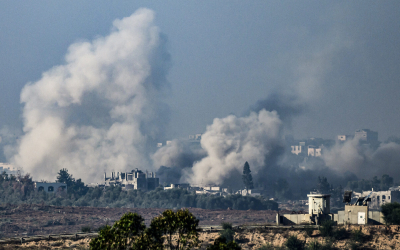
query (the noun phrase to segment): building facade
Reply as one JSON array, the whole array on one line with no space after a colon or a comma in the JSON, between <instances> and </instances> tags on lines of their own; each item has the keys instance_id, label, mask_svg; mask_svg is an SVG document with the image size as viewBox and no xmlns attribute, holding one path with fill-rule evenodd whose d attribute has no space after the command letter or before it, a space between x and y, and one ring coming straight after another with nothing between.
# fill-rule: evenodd
<instances>
[{"instance_id":1,"label":"building facade","mask_svg":"<svg viewBox=\"0 0 400 250\"><path fill-rule=\"evenodd\" d=\"M54 193L64 191L66 192L67 190L67 184L63 183L53 182L34 182L35 190L39 191L43 191L47 193Z\"/></svg>"},{"instance_id":2,"label":"building facade","mask_svg":"<svg viewBox=\"0 0 400 250\"><path fill-rule=\"evenodd\" d=\"M159 178L156 178L155 173L151 172L152 173L145 173L138 169L136 169L129 172L116 172L118 173L112 172L111 177L107 177L106 173L104 173L104 177L105 185L106 186L118 185L125 189L129 190L130 189L147 191L156 189L159 185Z\"/></svg>"}]
</instances>

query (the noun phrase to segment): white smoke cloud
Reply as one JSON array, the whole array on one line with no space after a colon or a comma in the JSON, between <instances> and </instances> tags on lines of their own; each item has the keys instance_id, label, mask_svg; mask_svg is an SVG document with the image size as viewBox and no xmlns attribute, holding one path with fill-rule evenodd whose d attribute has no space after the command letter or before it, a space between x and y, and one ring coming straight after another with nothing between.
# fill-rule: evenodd
<instances>
[{"instance_id":1,"label":"white smoke cloud","mask_svg":"<svg viewBox=\"0 0 400 250\"><path fill-rule=\"evenodd\" d=\"M365 145L359 143L358 139L353 139L342 143L338 143L332 148L323 152L322 157L328 167L340 173L344 173L347 171L354 173L360 178L364 178L368 179L374 176L382 176L383 174L387 174L398 179L400 178L400 173L399 169L400 163L400 145L393 142L387 143L383 143L375 150L369 146L364 144Z\"/></svg>"},{"instance_id":2,"label":"white smoke cloud","mask_svg":"<svg viewBox=\"0 0 400 250\"><path fill-rule=\"evenodd\" d=\"M113 28L109 36L97 38L91 42L79 42L71 45L65 58L66 64L55 67L44 73L41 79L36 82L27 84L21 92L21 101L24 105L23 115L24 121L24 134L18 146L18 153L12 157L12 162L37 178L53 180L60 168L66 168L77 177L87 180L100 176L103 170L126 170L133 166L141 168L151 166L147 148L150 141L155 140L162 131L156 122L164 105L160 101L160 90L165 83L165 76L168 66L168 54L163 51L163 42L158 28L153 24L154 13L147 9L140 9L130 16L113 22Z\"/></svg>"},{"instance_id":3,"label":"white smoke cloud","mask_svg":"<svg viewBox=\"0 0 400 250\"><path fill-rule=\"evenodd\" d=\"M243 117L238 117L231 115L221 119L215 118L212 125L208 126L206 132L202 135L201 146L206 152L207 156L194 164L193 168L187 174L187 179L190 183L199 184L221 184L230 173L235 170L242 171L244 163L248 161L251 167L252 171L256 172L265 165L265 158L276 144L280 142L280 136L282 123L278 115L275 111L270 112L262 110L258 113L252 112L249 116Z\"/></svg>"}]
</instances>

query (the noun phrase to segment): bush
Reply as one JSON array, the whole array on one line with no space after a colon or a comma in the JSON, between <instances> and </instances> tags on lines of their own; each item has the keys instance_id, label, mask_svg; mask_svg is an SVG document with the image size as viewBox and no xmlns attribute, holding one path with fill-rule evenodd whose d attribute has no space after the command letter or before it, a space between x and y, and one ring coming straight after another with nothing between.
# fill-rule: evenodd
<instances>
[{"instance_id":1,"label":"bush","mask_svg":"<svg viewBox=\"0 0 400 250\"><path fill-rule=\"evenodd\" d=\"M295 235L291 236L290 236L285 243L285 246L290 250L303 250L305 246L305 242L301 240L298 239L297 236L293 236Z\"/></svg>"},{"instance_id":2,"label":"bush","mask_svg":"<svg viewBox=\"0 0 400 250\"><path fill-rule=\"evenodd\" d=\"M226 242L230 242L234 240L235 231L234 233L232 226L232 225L233 224L224 222L224 223L220 224L222 225L223 230L219 232L220 238L225 238L226 240Z\"/></svg>"},{"instance_id":3,"label":"bush","mask_svg":"<svg viewBox=\"0 0 400 250\"><path fill-rule=\"evenodd\" d=\"M271 244L267 243L269 244L266 244L257 249L258 250L274 250L274 248Z\"/></svg>"},{"instance_id":4,"label":"bush","mask_svg":"<svg viewBox=\"0 0 400 250\"><path fill-rule=\"evenodd\" d=\"M345 228L341 227L342 228L337 228L337 229L333 231L333 235L332 235L334 239L339 240L341 240L347 238L348 234L347 230Z\"/></svg>"},{"instance_id":5,"label":"bush","mask_svg":"<svg viewBox=\"0 0 400 250\"><path fill-rule=\"evenodd\" d=\"M86 233L90 233L91 231L91 227L89 226L83 226L81 229L82 232Z\"/></svg>"},{"instance_id":6,"label":"bush","mask_svg":"<svg viewBox=\"0 0 400 250\"><path fill-rule=\"evenodd\" d=\"M331 237L333 236L334 228L333 230L334 222L330 220L324 220L320 228L319 229L320 232L323 237Z\"/></svg>"},{"instance_id":7,"label":"bush","mask_svg":"<svg viewBox=\"0 0 400 250\"><path fill-rule=\"evenodd\" d=\"M381 211L383 215L383 218L386 224L393 225L400 225L400 204L396 202L392 203L388 203L381 206Z\"/></svg>"},{"instance_id":8,"label":"bush","mask_svg":"<svg viewBox=\"0 0 400 250\"><path fill-rule=\"evenodd\" d=\"M214 242L214 244L207 247L207 250L241 250L241 248L235 241L227 242L225 238L218 237Z\"/></svg>"},{"instance_id":9,"label":"bush","mask_svg":"<svg viewBox=\"0 0 400 250\"><path fill-rule=\"evenodd\" d=\"M360 228L359 230L354 230L351 235L351 239L356 242L360 242L360 243L364 242L365 238L365 236L362 232Z\"/></svg>"},{"instance_id":10,"label":"bush","mask_svg":"<svg viewBox=\"0 0 400 250\"><path fill-rule=\"evenodd\" d=\"M349 249L353 250L357 250L361 248L360 247L359 243L352 241L349 243Z\"/></svg>"},{"instance_id":11,"label":"bush","mask_svg":"<svg viewBox=\"0 0 400 250\"><path fill-rule=\"evenodd\" d=\"M308 243L306 249L309 250L320 250L321 248L321 244L317 241L310 241L312 242Z\"/></svg>"},{"instance_id":12,"label":"bush","mask_svg":"<svg viewBox=\"0 0 400 250\"><path fill-rule=\"evenodd\" d=\"M304 231L305 231L307 236L310 237L311 237L314 231L314 227L310 226L306 225L308 226L304 226Z\"/></svg>"}]
</instances>

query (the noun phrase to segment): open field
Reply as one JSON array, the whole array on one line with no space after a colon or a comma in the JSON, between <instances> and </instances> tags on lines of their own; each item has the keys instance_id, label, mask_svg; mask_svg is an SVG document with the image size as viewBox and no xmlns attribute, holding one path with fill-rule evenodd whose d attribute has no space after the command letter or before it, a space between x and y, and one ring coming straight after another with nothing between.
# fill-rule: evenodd
<instances>
[{"instance_id":1,"label":"open field","mask_svg":"<svg viewBox=\"0 0 400 250\"><path fill-rule=\"evenodd\" d=\"M106 224L112 225L117 220L125 213L130 212L136 212L145 218L145 222L148 226L152 218L161 214L165 209L144 208L106 208L84 207L68 207L40 205L22 205L4 205L0 206L0 232L1 238L35 235L41 235L67 233L75 233L81 231L82 227L90 227L93 231ZM265 210L257 211L251 210L247 211L237 210L209 210L194 208L188 208L200 221L200 226L210 226L219 225L223 222L229 222L234 225L253 224L261 224L259 225L272 224L275 222L276 211Z\"/></svg>"}]
</instances>

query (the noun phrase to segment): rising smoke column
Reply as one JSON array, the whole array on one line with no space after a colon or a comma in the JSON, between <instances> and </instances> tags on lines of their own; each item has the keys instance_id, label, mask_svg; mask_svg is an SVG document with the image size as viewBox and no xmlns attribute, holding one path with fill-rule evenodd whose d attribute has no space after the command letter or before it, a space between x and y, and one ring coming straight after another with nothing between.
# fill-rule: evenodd
<instances>
[{"instance_id":1,"label":"rising smoke column","mask_svg":"<svg viewBox=\"0 0 400 250\"><path fill-rule=\"evenodd\" d=\"M195 163L192 169L187 174L187 179L190 183L197 184L222 184L225 179L230 176L232 172L242 171L244 163L248 161L252 171L256 173L264 166L266 157L275 147L281 143L280 139L281 133L282 123L278 115L275 111L270 112L262 109L259 113L252 112L249 116L242 117L238 117L231 115L221 119L216 117L212 124L208 126L206 132L202 135L201 142L201 147L206 151L207 156Z\"/></svg>"},{"instance_id":2,"label":"rising smoke column","mask_svg":"<svg viewBox=\"0 0 400 250\"><path fill-rule=\"evenodd\" d=\"M385 174L387 174L393 177L397 180L400 179L400 145L394 142L382 143L376 150L365 144L360 144L358 138L353 139L342 143L336 143L334 147L323 152L322 157L328 167L340 173L350 172L355 174L360 178L371 179L374 175L379 177Z\"/></svg>"},{"instance_id":3,"label":"rising smoke column","mask_svg":"<svg viewBox=\"0 0 400 250\"><path fill-rule=\"evenodd\" d=\"M18 153L13 156L12 162L38 179L54 180L59 169L66 168L76 176L86 180L101 176L103 171L123 171L135 166L141 168L150 166L149 145L162 134L159 118L164 110L160 92L166 82L166 74L169 64L169 55L164 48L165 42L158 29L153 23L154 13L147 9L140 9L128 17L114 21L112 31L108 36L98 38L90 42L79 42L71 45L65 58L66 63L44 72L41 79L36 82L27 84L21 92L21 103L23 103L24 134L18 147Z\"/></svg>"}]
</instances>

